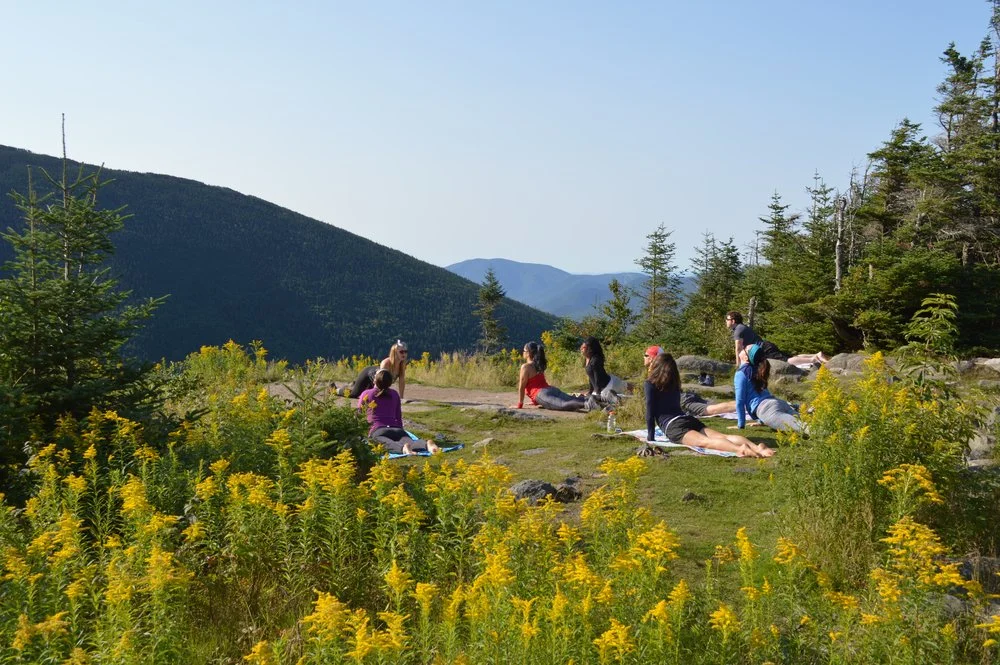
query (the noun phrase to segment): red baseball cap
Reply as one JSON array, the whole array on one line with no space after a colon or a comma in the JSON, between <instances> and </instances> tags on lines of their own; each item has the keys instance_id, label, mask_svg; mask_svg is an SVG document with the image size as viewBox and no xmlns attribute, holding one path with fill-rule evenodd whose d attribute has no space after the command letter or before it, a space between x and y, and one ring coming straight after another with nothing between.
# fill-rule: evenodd
<instances>
[{"instance_id":1,"label":"red baseball cap","mask_svg":"<svg viewBox=\"0 0 1000 665\"><path fill-rule=\"evenodd\" d=\"M649 346L645 351L645 356L650 357L655 357L660 354L663 353L663 349L659 346L653 345L655 346Z\"/></svg>"}]
</instances>

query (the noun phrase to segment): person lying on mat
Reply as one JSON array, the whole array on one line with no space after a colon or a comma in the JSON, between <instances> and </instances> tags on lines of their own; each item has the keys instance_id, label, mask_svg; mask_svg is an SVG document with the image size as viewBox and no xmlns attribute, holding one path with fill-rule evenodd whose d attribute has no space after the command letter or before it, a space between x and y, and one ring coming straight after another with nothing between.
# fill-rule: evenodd
<instances>
[{"instance_id":1,"label":"person lying on mat","mask_svg":"<svg viewBox=\"0 0 1000 665\"><path fill-rule=\"evenodd\" d=\"M669 353L661 353L652 358L644 385L648 442L655 442L655 429L657 424L670 442L682 445L736 453L740 457L771 457L775 452L768 447L757 444L742 436L725 434L706 427L695 417L685 414L680 407L680 383L679 374L675 360Z\"/></svg>"},{"instance_id":2,"label":"person lying on mat","mask_svg":"<svg viewBox=\"0 0 1000 665\"><path fill-rule=\"evenodd\" d=\"M619 396L627 392L627 383L619 377L609 374L604 367L605 361L603 349L599 340L594 337L587 337L580 346L580 353L584 360L584 368L590 383L590 393L602 404L617 404Z\"/></svg>"},{"instance_id":3,"label":"person lying on mat","mask_svg":"<svg viewBox=\"0 0 1000 665\"><path fill-rule=\"evenodd\" d=\"M357 407L363 410L370 425L369 438L380 444L390 452L411 455L423 450L436 454L440 448L431 440L412 440L403 427L400 397L396 390L392 389L393 375L388 369L378 368L374 376L374 387L363 391L358 399Z\"/></svg>"},{"instance_id":4,"label":"person lying on mat","mask_svg":"<svg viewBox=\"0 0 1000 665\"><path fill-rule=\"evenodd\" d=\"M806 434L806 425L799 419L797 411L789 403L774 396L767 390L770 371L770 362L762 355L760 344L754 344L740 352L739 359L741 363L734 376L734 384L737 409L737 425L732 429L745 427L747 413L752 418L775 430L788 430Z\"/></svg>"},{"instance_id":5,"label":"person lying on mat","mask_svg":"<svg viewBox=\"0 0 1000 665\"><path fill-rule=\"evenodd\" d=\"M374 387L374 377L377 370L381 368L391 371L397 382L399 395L402 400L405 391L406 377L406 367L408 360L408 349L406 343L398 339L397 342L391 346L388 357L382 360L378 366L372 366L362 369L351 388L348 397L352 398L359 398L363 391Z\"/></svg>"},{"instance_id":6,"label":"person lying on mat","mask_svg":"<svg viewBox=\"0 0 1000 665\"><path fill-rule=\"evenodd\" d=\"M695 393L682 390L680 400L680 407L686 414L697 417L710 417L736 412L736 401L729 401L711 404ZM661 347L654 345L646 349L643 360L647 371L653 358L665 352Z\"/></svg>"},{"instance_id":7,"label":"person lying on mat","mask_svg":"<svg viewBox=\"0 0 1000 665\"><path fill-rule=\"evenodd\" d=\"M515 408L523 408L525 395L529 398L533 404L545 409L564 411L588 411L600 408L593 396L573 396L547 384L544 373L547 364L543 345L532 341L525 345L523 351L524 362L520 368L518 390L518 402Z\"/></svg>"}]
</instances>

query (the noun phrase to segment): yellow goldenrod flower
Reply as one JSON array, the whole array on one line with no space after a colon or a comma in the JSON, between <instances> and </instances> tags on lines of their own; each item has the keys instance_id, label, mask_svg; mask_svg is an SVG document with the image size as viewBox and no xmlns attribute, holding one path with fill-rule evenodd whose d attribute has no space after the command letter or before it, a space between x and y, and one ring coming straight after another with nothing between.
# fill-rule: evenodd
<instances>
[{"instance_id":1,"label":"yellow goldenrod flower","mask_svg":"<svg viewBox=\"0 0 1000 665\"><path fill-rule=\"evenodd\" d=\"M825 593L826 598L833 604L846 611L852 611L858 609L859 605L859 602L857 598L851 595L833 591L829 591Z\"/></svg>"},{"instance_id":2,"label":"yellow goldenrod flower","mask_svg":"<svg viewBox=\"0 0 1000 665\"><path fill-rule=\"evenodd\" d=\"M610 622L610 628L593 641L598 650L600 662L605 663L609 662L611 656L620 663L628 653L634 651L635 645L630 635L631 631L630 627L612 618Z\"/></svg>"},{"instance_id":3,"label":"yellow goldenrod flower","mask_svg":"<svg viewBox=\"0 0 1000 665\"><path fill-rule=\"evenodd\" d=\"M668 596L669 602L675 612L682 610L685 604L691 597L691 592L689 587L685 580L681 579L675 586Z\"/></svg>"},{"instance_id":4,"label":"yellow goldenrod flower","mask_svg":"<svg viewBox=\"0 0 1000 665\"><path fill-rule=\"evenodd\" d=\"M416 584L415 590L412 594L419 604L422 615L426 617L430 615L431 609L431 605L438 592L437 584L420 582Z\"/></svg>"},{"instance_id":5,"label":"yellow goldenrod flower","mask_svg":"<svg viewBox=\"0 0 1000 665\"><path fill-rule=\"evenodd\" d=\"M217 494L219 488L214 476L208 476L196 485L195 490L195 494L197 498L203 501L207 501Z\"/></svg>"},{"instance_id":6,"label":"yellow goldenrod flower","mask_svg":"<svg viewBox=\"0 0 1000 665\"><path fill-rule=\"evenodd\" d=\"M1000 615L992 615L989 620L983 623L976 624L976 628L987 630L988 633L996 635L1000 633Z\"/></svg>"},{"instance_id":7,"label":"yellow goldenrod flower","mask_svg":"<svg viewBox=\"0 0 1000 665\"><path fill-rule=\"evenodd\" d=\"M125 485L119 488L118 492L122 499L122 513L129 517L138 518L143 517L152 509L146 497L146 489L141 479L131 475Z\"/></svg>"},{"instance_id":8,"label":"yellow goldenrod flower","mask_svg":"<svg viewBox=\"0 0 1000 665\"><path fill-rule=\"evenodd\" d=\"M244 656L243 660L255 665L279 665L275 656L273 648L268 641L264 640L254 645L250 653Z\"/></svg>"},{"instance_id":9,"label":"yellow goldenrod flower","mask_svg":"<svg viewBox=\"0 0 1000 665\"><path fill-rule=\"evenodd\" d=\"M860 621L862 625L875 625L883 622L886 620L884 618L878 615L866 613L862 613Z\"/></svg>"},{"instance_id":10,"label":"yellow goldenrod flower","mask_svg":"<svg viewBox=\"0 0 1000 665\"><path fill-rule=\"evenodd\" d=\"M209 467L210 472L218 476L222 474L229 468L230 464L229 460L223 459L219 459L212 463Z\"/></svg>"},{"instance_id":11,"label":"yellow goldenrod flower","mask_svg":"<svg viewBox=\"0 0 1000 665\"><path fill-rule=\"evenodd\" d=\"M385 636L387 645L393 649L400 651L404 650L407 646L408 638L403 627L404 623L410 616L394 612L386 611L378 613L378 617L386 624L386 629Z\"/></svg>"},{"instance_id":12,"label":"yellow goldenrod flower","mask_svg":"<svg viewBox=\"0 0 1000 665\"><path fill-rule=\"evenodd\" d=\"M740 527L737 532L735 544L739 555L740 561L744 563L749 563L755 560L756 556L756 551L747 534L745 527Z\"/></svg>"},{"instance_id":13,"label":"yellow goldenrod flower","mask_svg":"<svg viewBox=\"0 0 1000 665\"><path fill-rule=\"evenodd\" d=\"M719 608L710 615L709 625L714 629L722 633L724 641L735 631L739 629L740 625L737 616L729 606L725 604L720 604Z\"/></svg>"},{"instance_id":14,"label":"yellow goldenrod flower","mask_svg":"<svg viewBox=\"0 0 1000 665\"><path fill-rule=\"evenodd\" d=\"M779 537L776 546L776 552L773 558L775 562L783 565L787 565L799 559L804 559L801 551L797 545L791 541L783 537Z\"/></svg>"},{"instance_id":15,"label":"yellow goldenrod flower","mask_svg":"<svg viewBox=\"0 0 1000 665\"><path fill-rule=\"evenodd\" d=\"M337 639L345 629L347 617L349 613L347 606L340 602L334 595L316 590L317 596L312 613L301 620L306 626L308 631L317 636L321 640L327 642Z\"/></svg>"},{"instance_id":16,"label":"yellow goldenrod flower","mask_svg":"<svg viewBox=\"0 0 1000 665\"><path fill-rule=\"evenodd\" d=\"M411 576L400 568L395 560L393 560L390 570L384 575L384 579L392 593L398 598L407 593L412 585L412 581Z\"/></svg>"},{"instance_id":17,"label":"yellow goldenrod flower","mask_svg":"<svg viewBox=\"0 0 1000 665\"><path fill-rule=\"evenodd\" d=\"M62 480L71 491L77 494L82 493L86 488L86 480L82 477L72 474L70 474Z\"/></svg>"}]
</instances>

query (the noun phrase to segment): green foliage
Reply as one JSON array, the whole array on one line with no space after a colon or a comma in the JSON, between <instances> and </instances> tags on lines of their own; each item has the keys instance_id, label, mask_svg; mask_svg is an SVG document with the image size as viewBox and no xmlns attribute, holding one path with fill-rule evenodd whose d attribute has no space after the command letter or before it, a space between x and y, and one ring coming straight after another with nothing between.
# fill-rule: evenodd
<instances>
[{"instance_id":1,"label":"green foliage","mask_svg":"<svg viewBox=\"0 0 1000 665\"><path fill-rule=\"evenodd\" d=\"M489 355L500 351L506 340L506 331L496 317L496 309L505 297L505 292L491 267L486 273L482 284L478 292L478 305L474 312L480 321L481 331L478 346L485 354Z\"/></svg>"},{"instance_id":2,"label":"green foliage","mask_svg":"<svg viewBox=\"0 0 1000 665\"><path fill-rule=\"evenodd\" d=\"M683 330L688 338L679 345L691 351L716 357L725 357L732 352L731 338L727 330L721 323L726 312L733 308L737 290L744 275L743 266L732 238L720 243L712 234L705 232L702 246L697 249L693 266L697 289L689 298L683 313Z\"/></svg>"},{"instance_id":3,"label":"green foliage","mask_svg":"<svg viewBox=\"0 0 1000 665\"><path fill-rule=\"evenodd\" d=\"M638 295L642 304L635 331L635 336L646 339L663 339L669 336L673 327L680 303L680 280L673 262L676 250L675 244L669 241L671 232L666 230L664 225L660 224L652 233L648 234L643 256L635 261L647 278Z\"/></svg>"},{"instance_id":4,"label":"green foliage","mask_svg":"<svg viewBox=\"0 0 1000 665\"><path fill-rule=\"evenodd\" d=\"M148 416L158 401L156 386L145 381L148 368L122 358L122 348L163 300L126 304L129 294L121 290L104 262L114 252L110 236L124 227L123 211L98 208L97 195L103 185L97 173L85 173L83 169L70 181L64 162L62 178L57 181L42 171L51 192L39 196L30 177L27 194L12 194L23 223L1 235L14 251L0 282L0 420L5 424L0 434L0 456L7 465L18 460L21 447L32 432L43 437L64 413L80 419L95 409L112 409L132 418Z\"/></svg>"},{"instance_id":5,"label":"green foliage","mask_svg":"<svg viewBox=\"0 0 1000 665\"><path fill-rule=\"evenodd\" d=\"M969 548L989 544L987 532L969 533L969 522L955 519L955 507L970 503L979 490L964 472L964 446L978 426L982 413L957 395L896 377L879 353L868 359L863 380L846 384L822 368L808 400L813 412L807 421L811 432L807 452L794 485L800 492L798 506L788 526L793 536L836 581L856 583L866 575L881 552L880 539L891 524L901 518L893 494L882 481L885 474L903 465L921 465L943 499L924 505L916 515L944 535L947 542Z\"/></svg>"},{"instance_id":6,"label":"green foliage","mask_svg":"<svg viewBox=\"0 0 1000 665\"><path fill-rule=\"evenodd\" d=\"M620 343L625 339L637 317L631 308L631 292L629 288L614 278L607 286L611 294L611 298L600 306L599 312L606 322L602 335L593 335L605 340L607 344L612 345Z\"/></svg>"}]
</instances>

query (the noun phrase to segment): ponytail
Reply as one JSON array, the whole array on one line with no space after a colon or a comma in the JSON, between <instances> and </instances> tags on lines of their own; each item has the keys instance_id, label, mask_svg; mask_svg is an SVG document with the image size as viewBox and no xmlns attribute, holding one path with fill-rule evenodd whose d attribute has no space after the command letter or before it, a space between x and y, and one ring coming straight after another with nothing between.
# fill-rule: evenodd
<instances>
[{"instance_id":1,"label":"ponytail","mask_svg":"<svg viewBox=\"0 0 1000 665\"><path fill-rule=\"evenodd\" d=\"M380 397L391 385L393 381L393 374L388 369L380 368L375 373L373 382L377 391L374 397Z\"/></svg>"},{"instance_id":2,"label":"ponytail","mask_svg":"<svg viewBox=\"0 0 1000 665\"><path fill-rule=\"evenodd\" d=\"M537 342L531 341L526 344L525 348L531 361L535 368L540 373L544 373L547 363L543 346Z\"/></svg>"}]
</instances>

